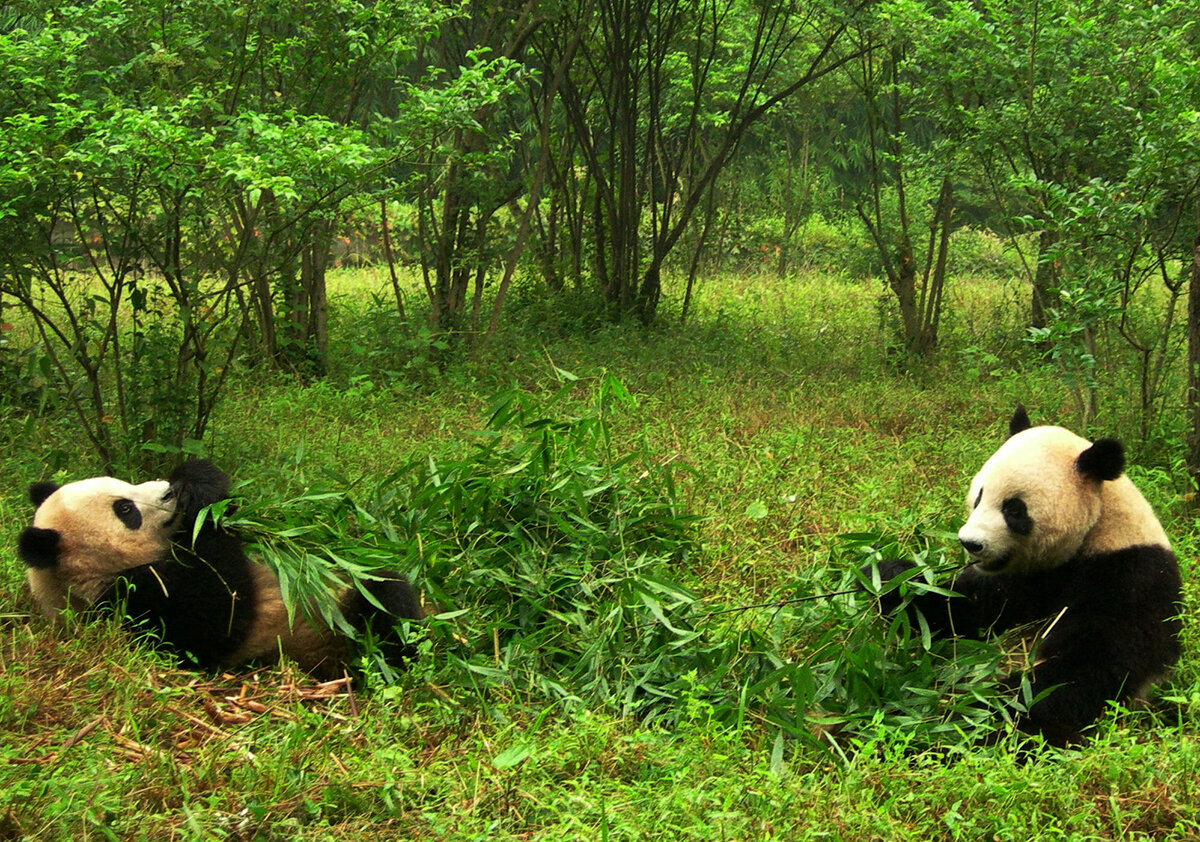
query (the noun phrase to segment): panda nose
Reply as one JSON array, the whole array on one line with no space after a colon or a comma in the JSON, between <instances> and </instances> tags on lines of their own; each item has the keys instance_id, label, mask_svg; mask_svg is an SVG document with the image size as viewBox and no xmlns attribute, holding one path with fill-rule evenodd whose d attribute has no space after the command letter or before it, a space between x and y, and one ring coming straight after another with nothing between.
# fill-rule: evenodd
<instances>
[{"instance_id":1,"label":"panda nose","mask_svg":"<svg viewBox=\"0 0 1200 842\"><path fill-rule=\"evenodd\" d=\"M960 538L960 543L967 552L972 555L977 555L984 549L984 545L981 542L966 538Z\"/></svg>"}]
</instances>

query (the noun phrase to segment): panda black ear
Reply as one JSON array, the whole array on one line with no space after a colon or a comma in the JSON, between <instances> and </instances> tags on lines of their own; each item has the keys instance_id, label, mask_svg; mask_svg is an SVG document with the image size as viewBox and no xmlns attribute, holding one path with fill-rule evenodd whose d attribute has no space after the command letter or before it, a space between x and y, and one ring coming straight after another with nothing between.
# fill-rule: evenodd
<instances>
[{"instance_id":1,"label":"panda black ear","mask_svg":"<svg viewBox=\"0 0 1200 842\"><path fill-rule=\"evenodd\" d=\"M1099 439L1079 455L1076 462L1078 471L1083 475L1098 481L1111 481L1121 476L1125 466L1125 457L1123 445L1117 439Z\"/></svg>"},{"instance_id":2,"label":"panda black ear","mask_svg":"<svg viewBox=\"0 0 1200 842\"><path fill-rule=\"evenodd\" d=\"M30 485L28 493L30 500L35 507L39 507L44 501L60 487L57 483L51 482L39 482Z\"/></svg>"},{"instance_id":3,"label":"panda black ear","mask_svg":"<svg viewBox=\"0 0 1200 842\"><path fill-rule=\"evenodd\" d=\"M1015 409L1014 413L1009 422L1009 438L1027 429L1031 428L1032 425L1025 408L1022 404L1018 403Z\"/></svg>"},{"instance_id":4,"label":"panda black ear","mask_svg":"<svg viewBox=\"0 0 1200 842\"><path fill-rule=\"evenodd\" d=\"M179 505L188 517L193 517L203 508L228 497L230 482L229 477L209 460L189 460L174 470L169 478L169 482L179 501Z\"/></svg>"},{"instance_id":5,"label":"panda black ear","mask_svg":"<svg viewBox=\"0 0 1200 842\"><path fill-rule=\"evenodd\" d=\"M24 561L27 566L34 568L45 568L54 566L58 562L61 546L61 534L56 530L31 526L24 529L21 533L18 540L18 556Z\"/></svg>"}]
</instances>

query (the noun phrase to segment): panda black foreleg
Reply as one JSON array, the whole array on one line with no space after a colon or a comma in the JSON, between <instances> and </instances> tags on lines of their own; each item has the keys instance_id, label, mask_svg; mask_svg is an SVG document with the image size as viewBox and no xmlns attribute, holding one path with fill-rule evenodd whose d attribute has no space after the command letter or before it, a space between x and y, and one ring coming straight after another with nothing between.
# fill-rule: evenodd
<instances>
[{"instance_id":1,"label":"panda black foreleg","mask_svg":"<svg viewBox=\"0 0 1200 842\"><path fill-rule=\"evenodd\" d=\"M409 582L399 574L389 571L376 571L378 578L365 581L363 586L383 609L383 612L358 590L349 591L344 598L342 608L343 614L355 627L368 629L378 647L390 665L401 668L417 656L416 644L402 635L396 625L402 620L421 621L425 616L417 595Z\"/></svg>"},{"instance_id":2,"label":"panda black foreleg","mask_svg":"<svg viewBox=\"0 0 1200 842\"><path fill-rule=\"evenodd\" d=\"M1098 719L1106 703L1104 693L1098 692L1096 683L1080 683L1063 676L1063 681L1053 681L1042 671L1035 669L1029 677L1028 689L1021 689L1027 675L1021 674L1012 675L1000 682L1001 690L1022 705L1015 718L1017 730L1025 734L1042 736L1048 744L1061 747L1083 741L1083 731Z\"/></svg>"},{"instance_id":3,"label":"panda black foreleg","mask_svg":"<svg viewBox=\"0 0 1200 842\"><path fill-rule=\"evenodd\" d=\"M183 663L207 669L216 669L237 649L239 642L249 634L254 615L255 584L244 568L232 565L220 570L179 549L176 557L122 571L96 605L121 614L135 633L174 652Z\"/></svg>"},{"instance_id":4,"label":"panda black foreleg","mask_svg":"<svg viewBox=\"0 0 1200 842\"><path fill-rule=\"evenodd\" d=\"M956 596L927 591L909 595L906 608L910 623L916 623L915 610L921 613L934 636L955 636L980 639L1053 615L1060 606L1061 581L1055 573L1018 577L985 573L975 564L963 569L947 586ZM882 581L886 582L914 567L912 561L888 560L878 565ZM880 596L880 607L884 614L893 614L905 602L898 590L894 589Z\"/></svg>"},{"instance_id":5,"label":"panda black foreleg","mask_svg":"<svg viewBox=\"0 0 1200 842\"><path fill-rule=\"evenodd\" d=\"M917 612L922 615L933 636L938 637L955 635L978 638L981 622L992 612L989 588L983 587L972 578L960 574L956 579L943 584L956 592L955 596L929 591L910 592L906 601L897 587L880 594L879 600L880 610L886 617L895 613L903 606L911 627L918 627ZM912 561L889 559L877 564L881 582L886 583L916 567ZM870 567L862 569L864 576L870 578Z\"/></svg>"}]
</instances>

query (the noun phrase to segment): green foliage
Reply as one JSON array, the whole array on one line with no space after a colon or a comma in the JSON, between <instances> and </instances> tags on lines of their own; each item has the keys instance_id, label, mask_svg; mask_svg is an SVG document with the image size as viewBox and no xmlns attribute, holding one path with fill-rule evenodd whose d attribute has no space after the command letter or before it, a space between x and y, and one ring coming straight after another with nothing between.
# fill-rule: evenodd
<instances>
[{"instance_id":1,"label":"green foliage","mask_svg":"<svg viewBox=\"0 0 1200 842\"><path fill-rule=\"evenodd\" d=\"M357 300L343 302L332 315L331 322L335 331L331 339L329 376L337 382L351 382L361 389L427 387L454 380L454 363L460 362L453 353L455 335L429 328L422 309L413 308L407 320L398 315L394 302L382 293L374 292Z\"/></svg>"},{"instance_id":2,"label":"green foliage","mask_svg":"<svg viewBox=\"0 0 1200 842\"><path fill-rule=\"evenodd\" d=\"M804 741L819 733L841 753L853 752L861 735L880 729L901 729L915 745L970 746L1005 722L1009 708L996 697L997 648L981 644L936 641L909 631L903 617L878 620L873 597L901 586L913 594L938 588L927 567L886 585L846 574L830 595L819 592L829 581L796 585L793 596L766 606L722 606L697 598L688 568L695 551L694 518L680 506L672 466L655 464L643 446L631 448L613 434L614 417L633 403L625 386L609 374L590 385L559 369L564 386L543 401L515 389L492 399L488 424L463 458L422 458L367 488L339 479L332 488L243 508L229 524L253 535L256 549L278 573L286 600L327 624L345 626L328 593L346 583L361 587L379 568L397 568L420 586L435 607L430 622L432 658L417 668L428 679L489 706L513 699L587 707L605 706L648 723L672 725L697 719L743 728L752 717ZM850 536L836 567L851 571L879 556L880 537ZM818 630L805 660L793 654L808 630ZM748 517L762 520L769 511L760 500L748 508ZM584 409L571 406L583 389ZM770 618L764 626L741 616Z\"/></svg>"},{"instance_id":3,"label":"green foliage","mask_svg":"<svg viewBox=\"0 0 1200 842\"><path fill-rule=\"evenodd\" d=\"M423 34L453 12L428 11L406 4L337 4L336 9L298 1L255 10L238 3L175 5L141 1L80 6L36 4L0 35L0 69L7 91L0 110L0 295L6 296L23 346L49 362L45 401L66 406L108 468L158 468L174 454L195 450L238 355L311 372L322 372L326 345L324 267L339 217L403 180L401 160L438 143L445 132L474 125L473 110L494 101L502 88L488 79L508 73L502 61L478 55L448 84L429 90L396 77Z\"/></svg>"},{"instance_id":4,"label":"green foliage","mask_svg":"<svg viewBox=\"0 0 1200 842\"><path fill-rule=\"evenodd\" d=\"M964 226L955 230L951 235L950 264L949 273L956 278L982 278L1003 280L1020 276L1023 272L1017 252L1008 241L989 229Z\"/></svg>"},{"instance_id":5,"label":"green foliage","mask_svg":"<svg viewBox=\"0 0 1200 842\"><path fill-rule=\"evenodd\" d=\"M631 713L667 695L699 634L690 628L699 603L671 570L685 562L692 545L688 516L677 506L671 469L646 462L644 451L625 452L614 442L607 415L632 399L620 382L610 377L599 382L593 408L576 417L555 417L577 382L564 372L567 384L544 405L513 389L493 400L490 425L463 459L423 459L400 469L355 502L349 491L309 494L280 509L289 527L257 530L259 545L299 594L325 591L324 573L331 561L339 577L355 580L373 566L394 565L423 587L437 609L432 625L437 650L444 652L454 683L479 689L488 700L503 688L561 698L596 700L620 698ZM243 513L233 525L250 526ZM323 504L324 512L307 511L314 504Z\"/></svg>"},{"instance_id":6,"label":"green foliage","mask_svg":"<svg viewBox=\"0 0 1200 842\"><path fill-rule=\"evenodd\" d=\"M784 217L761 214L759 205L749 207L720 209L717 222L719 243L714 243L710 271L775 272L781 268L861 278L877 275L881 267L861 226L826 218L817 212L793 223Z\"/></svg>"},{"instance_id":7,"label":"green foliage","mask_svg":"<svg viewBox=\"0 0 1200 842\"><path fill-rule=\"evenodd\" d=\"M828 659L814 664L818 690L815 699L817 731L843 756L868 744L879 734L902 734L910 750L933 748L949 753L968 752L1011 731L1014 715L1029 701L999 694L996 677L1004 673L1004 651L992 642L932 638L923 617L917 614L917 625L912 627L906 609L909 597L930 592L949 596L947 576L962 566L947 557L948 552L927 549L912 555L915 567L887 582L880 582L875 564L884 558L902 555L896 545L874 534L843 536L846 558L843 565L853 573L844 579L846 597L820 610L828 628L811 648L818 653L828 653ZM896 590L903 597L895 613L879 619L874 609L874 600ZM803 619L812 625L820 620L811 614Z\"/></svg>"}]
</instances>

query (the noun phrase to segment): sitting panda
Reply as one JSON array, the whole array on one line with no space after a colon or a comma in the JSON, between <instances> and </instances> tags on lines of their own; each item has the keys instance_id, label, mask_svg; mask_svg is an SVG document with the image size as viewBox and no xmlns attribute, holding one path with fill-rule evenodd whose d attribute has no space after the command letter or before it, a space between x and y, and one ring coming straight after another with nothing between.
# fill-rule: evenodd
<instances>
[{"instance_id":1,"label":"sitting panda","mask_svg":"<svg viewBox=\"0 0 1200 842\"><path fill-rule=\"evenodd\" d=\"M935 635L953 634L973 638L1037 624L1038 634L1030 680L1033 699L1049 691L1017 720L1021 731L1041 735L1052 745L1077 743L1110 702L1136 702L1180 656L1181 577L1169 540L1147 501L1124 473L1124 450L1118 441L1106 438L1092 443L1058 426L1032 426L1024 408L1019 405L1009 424L1009 438L985 463L971 483L967 499L969 515L957 536L973 562L954 578L952 588L961 598L926 592L911 598ZM885 582L913 565L893 560L879 565ZM895 590L882 597L883 609L893 612L901 602ZM1005 679L1008 690L1021 686L1022 675Z\"/></svg>"},{"instance_id":2,"label":"sitting panda","mask_svg":"<svg viewBox=\"0 0 1200 842\"><path fill-rule=\"evenodd\" d=\"M291 625L277 577L264 565L245 556L240 538L205 518L197 532L197 517L203 508L228 497L229 477L206 459L186 462L167 480L134 485L105 476L65 484L39 483L30 486L29 496L36 509L33 524L20 533L18 548L35 602L42 611L55 618L65 610L122 610L133 627L179 654L182 661L211 671L271 660L282 653L318 678L338 678L354 658L348 637L328 628L320 628L298 616ZM375 633L386 660L398 667L416 652L396 634L396 620L421 621L423 612L409 582L390 572L364 584L383 613L356 589L348 588L337 598L341 614L360 631L376 620Z\"/></svg>"}]
</instances>

